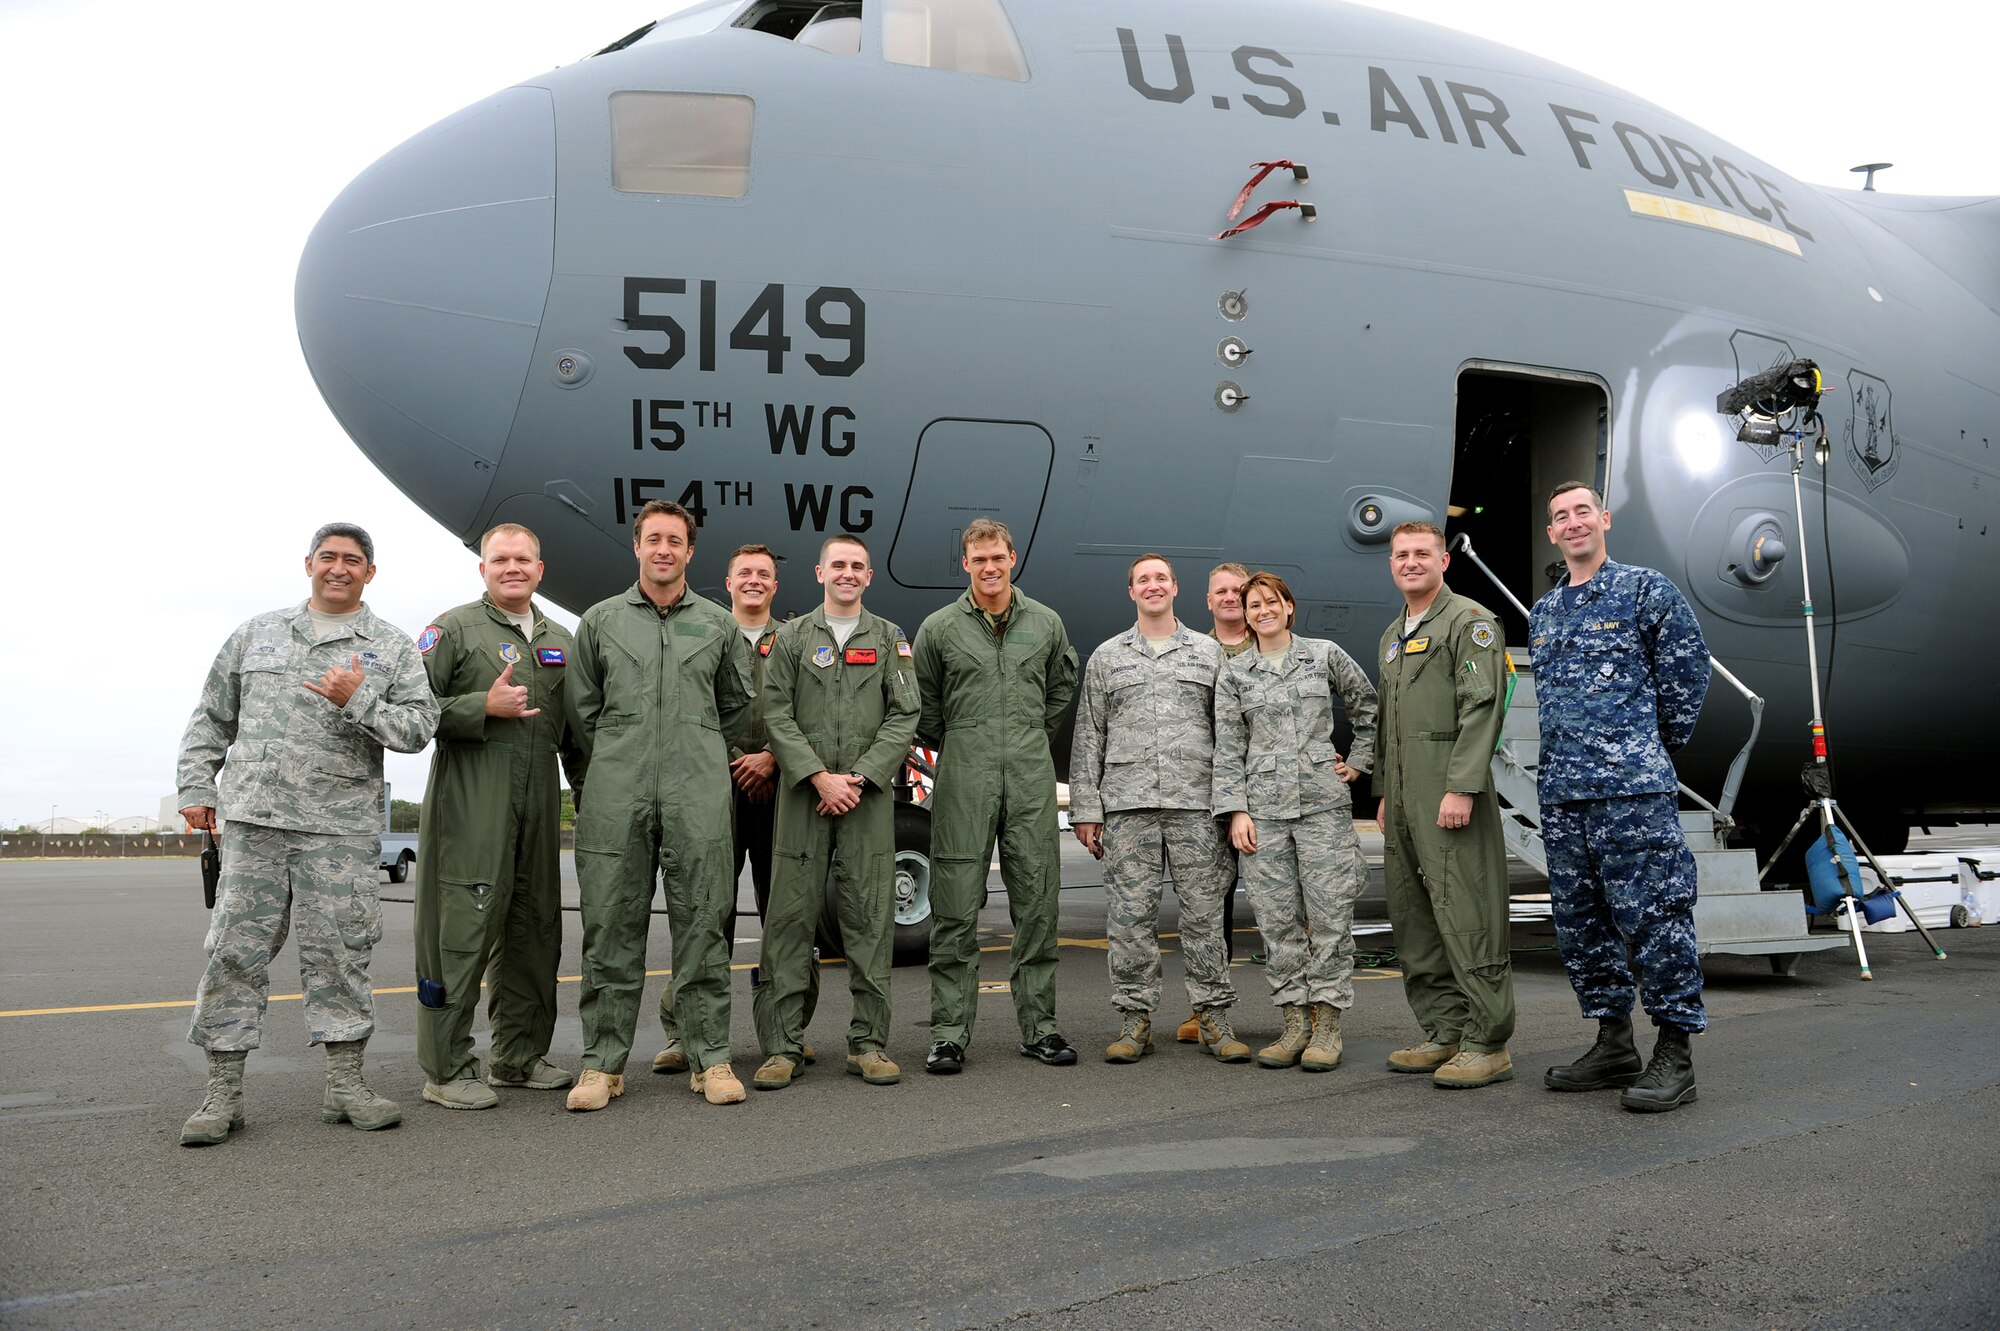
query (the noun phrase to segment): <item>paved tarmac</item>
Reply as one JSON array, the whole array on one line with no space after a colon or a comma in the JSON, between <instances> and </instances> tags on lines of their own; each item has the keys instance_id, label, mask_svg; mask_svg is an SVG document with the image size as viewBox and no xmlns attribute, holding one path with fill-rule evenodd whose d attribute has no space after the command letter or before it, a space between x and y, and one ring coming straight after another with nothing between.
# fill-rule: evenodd
<instances>
[{"instance_id":1,"label":"paved tarmac","mask_svg":"<svg viewBox=\"0 0 2000 1331\"><path fill-rule=\"evenodd\" d=\"M1869 937L1875 981L1862 984L1846 948L1806 955L1795 978L1773 976L1761 959L1711 958L1707 971L1713 1029L1695 1044L1701 1099L1668 1116L1624 1114L1612 1095L1550 1095L1539 1074L1588 1044L1543 920L1515 924L1518 1080L1455 1094L1382 1068L1387 1051L1416 1037L1392 967L1363 972L1340 1069L1325 1075L1222 1066L1170 1038L1184 1001L1171 954L1160 1053L1128 1068L1097 1059L1118 1026L1107 999L1097 868L1068 841L1059 1012L1084 1061L1052 1070L1019 1057L1005 979L1006 899L996 890L983 918L985 995L965 1075L925 1077L927 979L921 966L894 974L896 1087L872 1088L838 1070L848 1006L841 969L830 965L812 1039L827 1056L797 1086L721 1109L644 1070L659 1033L643 1021L627 1095L598 1115L566 1115L560 1093L503 1090L498 1110L455 1114L418 1100L409 906L391 901L375 965L380 1029L368 1053L372 1081L404 1104L403 1126L370 1135L318 1122L324 1055L305 1046L291 947L277 962L266 1046L248 1062L248 1127L217 1149L178 1148L178 1126L199 1100L202 1060L184 1038L205 925L194 863L45 862L0 864L0 1141L8 1165L0 1226L0 1327L893 1327L1180 1328L1231 1327L1992 1327L2000 1316L2000 928L1939 931L1950 960L1935 962L1914 934ZM1238 944L1239 1026L1255 1038L1276 1030L1252 931ZM555 1058L578 1064L576 925L570 915ZM755 1067L745 975L739 975L734 1029L740 1074ZM670 964L662 918L649 965ZM1394 946L1378 931L1359 940L1364 954ZM736 956L755 960L751 914Z\"/></svg>"}]
</instances>

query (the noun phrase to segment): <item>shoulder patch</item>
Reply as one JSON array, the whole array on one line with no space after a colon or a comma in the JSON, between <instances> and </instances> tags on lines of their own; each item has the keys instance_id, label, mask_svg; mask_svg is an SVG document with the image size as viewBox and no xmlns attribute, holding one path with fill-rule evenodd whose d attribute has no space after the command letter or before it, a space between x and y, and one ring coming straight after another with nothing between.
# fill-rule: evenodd
<instances>
[{"instance_id":1,"label":"shoulder patch","mask_svg":"<svg viewBox=\"0 0 2000 1331\"><path fill-rule=\"evenodd\" d=\"M904 658L912 658L912 648L908 642L903 640L899 636L896 648L898 656Z\"/></svg>"},{"instance_id":2,"label":"shoulder patch","mask_svg":"<svg viewBox=\"0 0 2000 1331\"><path fill-rule=\"evenodd\" d=\"M1497 637L1494 626L1486 620L1477 620L1472 623L1470 634L1471 640L1475 646L1484 649L1494 647Z\"/></svg>"},{"instance_id":3,"label":"shoulder patch","mask_svg":"<svg viewBox=\"0 0 2000 1331\"><path fill-rule=\"evenodd\" d=\"M440 626L433 624L422 631L416 641L416 646L420 654L428 655L441 639L442 631Z\"/></svg>"}]
</instances>

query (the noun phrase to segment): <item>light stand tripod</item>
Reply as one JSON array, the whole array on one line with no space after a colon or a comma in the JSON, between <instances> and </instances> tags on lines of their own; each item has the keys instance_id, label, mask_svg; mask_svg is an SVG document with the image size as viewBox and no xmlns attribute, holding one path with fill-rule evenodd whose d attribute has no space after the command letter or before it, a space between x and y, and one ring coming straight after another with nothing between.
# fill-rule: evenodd
<instances>
[{"instance_id":1,"label":"light stand tripod","mask_svg":"<svg viewBox=\"0 0 2000 1331\"><path fill-rule=\"evenodd\" d=\"M1761 883L1809 821L1818 817L1821 839L1837 874L1862 981L1873 979L1861 931L1861 895L1835 845L1834 823L1837 819L1853 846L1870 865L1939 961L1947 957L1833 798L1816 651L1816 634L1807 558L1804 549L1804 523L1801 476L1805 460L1805 429L1816 424L1815 461L1824 469L1827 457L1825 424L1814 405L1795 406L1776 418L1781 427L1788 416L1794 423L1783 432L1790 441L1792 485L1801 552L1802 603L1812 701L1811 731L1813 758L1801 775L1809 799L1788 833L1758 874Z\"/></svg>"}]
</instances>

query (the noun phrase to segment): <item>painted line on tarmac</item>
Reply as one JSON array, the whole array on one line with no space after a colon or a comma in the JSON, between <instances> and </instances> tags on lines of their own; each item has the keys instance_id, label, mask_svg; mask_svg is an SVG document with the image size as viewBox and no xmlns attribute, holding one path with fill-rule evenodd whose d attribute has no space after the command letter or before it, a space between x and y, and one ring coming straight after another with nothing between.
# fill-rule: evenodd
<instances>
[{"instance_id":1,"label":"painted line on tarmac","mask_svg":"<svg viewBox=\"0 0 2000 1331\"><path fill-rule=\"evenodd\" d=\"M193 1009L195 999L0 1010L0 1019L127 1012L148 1010ZM1104 939L1059 937L1058 946L1103 951L1108 947ZM1353 975L1355 980L1401 978L1400 971L1375 968L1356 968ZM414 995L416 986L377 987L372 991L375 996ZM303 1001L303 993L271 994L266 1001L274 1003ZM1010 950L1011 942L981 947L981 953L1004 953ZM845 965L844 958L823 956L818 963L822 966ZM643 972L646 978L658 978L672 975L671 968ZM756 963L731 963L731 971L756 970ZM580 983L581 975L557 976L558 984ZM1179 934L1162 933L1161 940L1179 940ZM1003 988L981 992L1007 992ZM1239 933L1254 933L1254 930L1238 930Z\"/></svg>"}]
</instances>

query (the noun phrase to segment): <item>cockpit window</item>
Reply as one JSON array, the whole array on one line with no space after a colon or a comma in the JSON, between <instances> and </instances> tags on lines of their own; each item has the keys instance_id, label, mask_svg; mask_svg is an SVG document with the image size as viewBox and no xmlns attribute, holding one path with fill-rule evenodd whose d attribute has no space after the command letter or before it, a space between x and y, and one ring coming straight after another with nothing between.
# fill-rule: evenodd
<instances>
[{"instance_id":1,"label":"cockpit window","mask_svg":"<svg viewBox=\"0 0 2000 1331\"><path fill-rule=\"evenodd\" d=\"M621 90L609 97L613 187L622 192L736 198L747 193L754 114L753 99L736 95Z\"/></svg>"},{"instance_id":2,"label":"cockpit window","mask_svg":"<svg viewBox=\"0 0 2000 1331\"><path fill-rule=\"evenodd\" d=\"M855 55L860 51L862 27L862 5L856 0L843 0L843 2L824 4L802 27L794 40L800 44L832 54Z\"/></svg>"},{"instance_id":3,"label":"cockpit window","mask_svg":"<svg viewBox=\"0 0 2000 1331\"><path fill-rule=\"evenodd\" d=\"M878 0L883 6L883 55L889 62L1019 81L1027 80L1026 62L1010 23L997 0Z\"/></svg>"}]
</instances>

